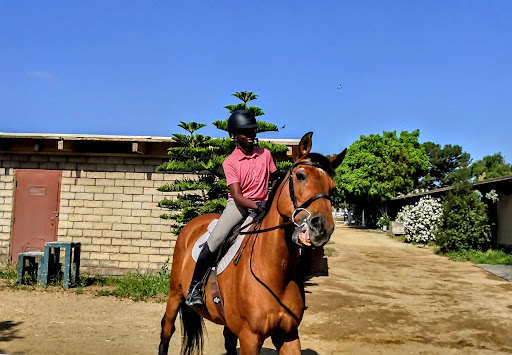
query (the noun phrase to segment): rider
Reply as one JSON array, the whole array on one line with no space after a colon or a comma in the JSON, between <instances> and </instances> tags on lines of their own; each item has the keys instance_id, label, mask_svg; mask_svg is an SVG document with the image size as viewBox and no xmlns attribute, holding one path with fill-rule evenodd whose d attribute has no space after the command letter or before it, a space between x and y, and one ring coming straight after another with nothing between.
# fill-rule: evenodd
<instances>
[{"instance_id":1,"label":"rider","mask_svg":"<svg viewBox=\"0 0 512 355\"><path fill-rule=\"evenodd\" d=\"M237 144L235 150L224 160L223 167L227 183L230 191L226 206L215 227L211 233L207 241L203 246L198 258L187 295L186 302L187 306L204 306L203 287L203 280L215 261L219 248L231 230L249 214L249 210L255 210L259 212L265 211L266 200L268 196L268 187L269 181L275 181L277 177L277 170L270 152L266 149L254 147L257 125L255 117L251 112L244 110L239 110L232 113L228 121L228 131L230 136Z\"/></svg>"}]
</instances>

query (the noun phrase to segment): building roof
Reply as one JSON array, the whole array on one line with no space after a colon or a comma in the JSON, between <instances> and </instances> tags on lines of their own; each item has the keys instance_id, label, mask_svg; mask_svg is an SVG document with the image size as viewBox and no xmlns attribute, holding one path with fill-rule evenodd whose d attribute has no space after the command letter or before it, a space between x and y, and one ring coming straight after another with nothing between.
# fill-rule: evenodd
<instances>
[{"instance_id":1,"label":"building roof","mask_svg":"<svg viewBox=\"0 0 512 355\"><path fill-rule=\"evenodd\" d=\"M512 188L512 175L507 175L499 177L487 179L471 183L474 187L485 191L493 189L499 189L505 191L510 191ZM391 198L390 201L396 201L400 200L413 199L427 195L431 195L442 194L447 192L453 189L453 186L449 186L433 190L425 191Z\"/></svg>"},{"instance_id":2,"label":"building roof","mask_svg":"<svg viewBox=\"0 0 512 355\"><path fill-rule=\"evenodd\" d=\"M0 153L9 153L52 154L109 155L135 155L139 154L154 157L168 157L167 152L168 147L179 146L172 137L148 136L106 135L78 134L38 133L12 133L0 132ZM288 151L284 156L290 158L297 149L300 139L260 139L260 140L288 146Z\"/></svg>"}]
</instances>

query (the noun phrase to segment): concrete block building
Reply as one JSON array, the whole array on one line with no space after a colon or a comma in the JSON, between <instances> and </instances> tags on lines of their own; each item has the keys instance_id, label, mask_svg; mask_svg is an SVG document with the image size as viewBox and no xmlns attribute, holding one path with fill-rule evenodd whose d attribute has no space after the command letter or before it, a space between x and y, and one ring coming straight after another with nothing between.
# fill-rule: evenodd
<instances>
[{"instance_id":1,"label":"concrete block building","mask_svg":"<svg viewBox=\"0 0 512 355\"><path fill-rule=\"evenodd\" d=\"M164 196L171 197L173 193L157 192L157 187L183 177L183 173L156 172L156 168L168 159L167 149L177 144L169 137L111 136L0 133L0 266L15 263L20 252L42 249L46 241L80 241L82 245L81 265L82 272L107 275L119 275L131 272L153 272L159 270L164 262L172 256L177 236L170 232L172 221L159 218L164 211L156 205ZM300 140L271 140L288 146L288 152L279 158L291 158Z\"/></svg>"}]
</instances>

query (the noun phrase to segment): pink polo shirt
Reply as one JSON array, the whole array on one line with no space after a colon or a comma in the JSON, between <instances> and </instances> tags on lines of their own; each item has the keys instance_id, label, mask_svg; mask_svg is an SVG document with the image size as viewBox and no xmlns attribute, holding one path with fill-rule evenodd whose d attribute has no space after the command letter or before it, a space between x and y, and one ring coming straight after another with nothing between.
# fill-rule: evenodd
<instances>
[{"instance_id":1,"label":"pink polo shirt","mask_svg":"<svg viewBox=\"0 0 512 355\"><path fill-rule=\"evenodd\" d=\"M267 199L269 178L270 174L277 170L270 152L266 149L262 148L254 148L252 155L248 156L243 153L238 146L224 161L223 166L228 186L234 183L239 182L243 196L252 200L261 201Z\"/></svg>"}]
</instances>

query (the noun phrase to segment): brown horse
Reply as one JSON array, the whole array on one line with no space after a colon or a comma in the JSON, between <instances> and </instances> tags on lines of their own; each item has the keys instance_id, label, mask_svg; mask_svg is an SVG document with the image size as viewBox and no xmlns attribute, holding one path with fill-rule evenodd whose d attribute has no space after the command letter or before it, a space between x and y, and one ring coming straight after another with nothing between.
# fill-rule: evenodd
<instances>
[{"instance_id":1,"label":"brown horse","mask_svg":"<svg viewBox=\"0 0 512 355\"><path fill-rule=\"evenodd\" d=\"M203 318L224 326L225 347L228 355L236 354L237 340L240 340L240 355L258 354L265 339L270 336L279 354L300 354L301 350L298 329L305 307L302 275L296 270L300 247L291 240L297 225L306 232L305 243L318 247L327 243L334 229L329 194L335 186L332 175L345 156L346 150L330 160L319 154L310 153L312 132L308 132L300 141L297 156L292 167L273 195L271 206L259 226L262 232L246 235L244 242L247 246L241 255L238 265L231 263L218 278L219 285L225 306L226 324L214 306L209 287L206 287L206 308L192 310L184 302L195 265L191 255L194 243L206 230L209 223L219 215L210 214L197 217L186 225L178 237L174 252L170 282L170 291L165 313L163 318L159 354L167 354L170 339L175 330L174 324L177 314L181 311L182 331L182 354L202 353L203 339Z\"/></svg>"}]
</instances>

